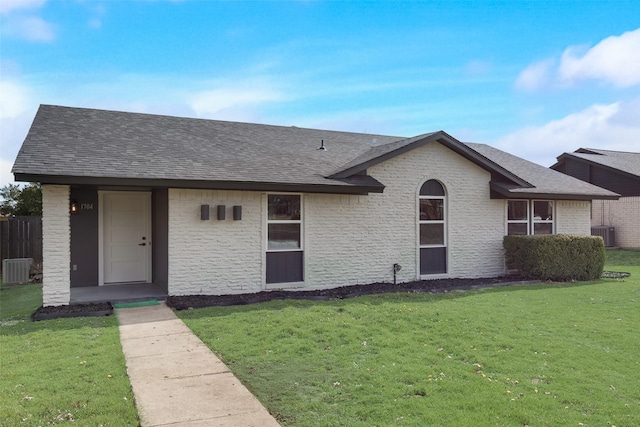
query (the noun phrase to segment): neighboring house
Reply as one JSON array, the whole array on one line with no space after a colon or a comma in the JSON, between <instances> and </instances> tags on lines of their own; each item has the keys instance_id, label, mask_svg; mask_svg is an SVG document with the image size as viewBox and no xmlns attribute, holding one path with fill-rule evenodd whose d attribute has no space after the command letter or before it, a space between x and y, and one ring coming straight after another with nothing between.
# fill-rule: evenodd
<instances>
[{"instance_id":1,"label":"neighboring house","mask_svg":"<svg viewBox=\"0 0 640 427\"><path fill-rule=\"evenodd\" d=\"M52 106L41 106L12 169L17 181L41 181L43 190L44 305L69 304L71 288L101 286L116 283L154 283L171 295L248 293L274 289L319 289L392 280L394 264L399 264L398 281L451 277L492 277L505 274L502 240L505 234L561 233L590 234L590 207L592 199L618 199L616 194L485 145L463 143L441 131L408 138Z\"/></svg>"},{"instance_id":2,"label":"neighboring house","mask_svg":"<svg viewBox=\"0 0 640 427\"><path fill-rule=\"evenodd\" d=\"M593 234L606 236L605 241L608 245L626 248L640 248L640 153L581 148L572 153L565 153L557 157L557 163L550 168L617 193L621 195L620 200L597 200L592 203L592 218Z\"/></svg>"}]
</instances>

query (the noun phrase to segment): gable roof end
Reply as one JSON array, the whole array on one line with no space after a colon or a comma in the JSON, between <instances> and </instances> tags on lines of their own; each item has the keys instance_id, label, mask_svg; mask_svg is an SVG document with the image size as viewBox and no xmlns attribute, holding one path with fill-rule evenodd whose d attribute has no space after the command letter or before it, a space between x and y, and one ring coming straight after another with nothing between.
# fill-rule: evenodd
<instances>
[{"instance_id":1,"label":"gable roof end","mask_svg":"<svg viewBox=\"0 0 640 427\"><path fill-rule=\"evenodd\" d=\"M443 131L437 131L397 141L374 147L332 172L327 178L335 179L344 178L363 172L367 169L389 159L430 143L437 142L443 145L477 165L492 173L498 175L520 187L533 187L533 185L500 164L492 160L449 135Z\"/></svg>"}]
</instances>

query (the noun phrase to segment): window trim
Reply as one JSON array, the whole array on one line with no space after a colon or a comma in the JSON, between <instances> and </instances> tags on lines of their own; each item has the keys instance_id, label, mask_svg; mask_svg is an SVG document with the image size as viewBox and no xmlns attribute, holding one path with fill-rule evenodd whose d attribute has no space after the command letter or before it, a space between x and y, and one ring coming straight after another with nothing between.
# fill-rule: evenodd
<instances>
[{"instance_id":1,"label":"window trim","mask_svg":"<svg viewBox=\"0 0 640 427\"><path fill-rule=\"evenodd\" d=\"M272 192L267 192L263 194L263 208L262 219L264 226L262 233L263 237L262 263L263 267L262 276L263 289L267 290L280 289L299 288L305 286L306 276L307 272L305 267L306 263L304 209L305 204L304 197L304 193ZM268 253L283 253L285 252L297 252L302 253L302 280L289 282L275 282L271 283L267 282ZM269 249L269 223L277 223L281 224L292 223L298 223L300 226L300 247L296 249ZM269 220L269 197L275 195L300 196L300 220Z\"/></svg>"},{"instance_id":2,"label":"window trim","mask_svg":"<svg viewBox=\"0 0 640 427\"><path fill-rule=\"evenodd\" d=\"M449 220L448 216L449 212L448 205L448 193L447 188L441 180L434 178L426 178L418 186L417 190L416 205L416 245L417 249L416 264L417 276L421 279L436 279L449 277L450 271L449 257L448 226ZM444 272L440 273L423 274L421 271L421 249L444 248L445 265ZM420 201L426 199L432 199L442 200L442 220L421 220ZM443 224L443 244L421 244L421 224ZM420 194L422 187L429 181L435 181L441 186L444 193L444 196L424 195Z\"/></svg>"},{"instance_id":3,"label":"window trim","mask_svg":"<svg viewBox=\"0 0 640 427\"><path fill-rule=\"evenodd\" d=\"M557 234L556 223L556 204L554 200L538 199L507 199L505 205L505 217L506 221L505 230L505 235L509 235L509 224L526 224L527 235L535 235L535 224L551 224L551 234ZM527 220L509 220L509 202L526 202L527 206ZM551 220L536 220L535 217L534 212L536 202L546 202L551 204Z\"/></svg>"},{"instance_id":4,"label":"window trim","mask_svg":"<svg viewBox=\"0 0 640 427\"><path fill-rule=\"evenodd\" d=\"M551 224L551 234L556 234L556 205L553 200L543 200L535 199L531 201L531 234L535 236L535 224ZM536 221L535 214L535 202L545 202L551 204L551 220L545 220L541 219Z\"/></svg>"},{"instance_id":5,"label":"window trim","mask_svg":"<svg viewBox=\"0 0 640 427\"><path fill-rule=\"evenodd\" d=\"M448 243L447 229L446 224L448 210L446 204L446 192L444 196L427 196L419 195L418 202L418 218L419 234L418 232L419 246L420 248L441 247L446 247ZM426 225L429 224L443 224L443 244L423 244L420 242L421 230L421 225ZM420 205L421 200L442 200L442 220L425 220L421 219L420 214Z\"/></svg>"},{"instance_id":6,"label":"window trim","mask_svg":"<svg viewBox=\"0 0 640 427\"><path fill-rule=\"evenodd\" d=\"M303 222L304 218L303 193L286 193L274 192L272 193L266 193L266 203L265 216L266 220L265 233L265 244L264 242L265 252L287 252L304 251L304 237ZM269 224L299 224L300 228L300 244L299 248L293 249L269 249ZM292 196L298 196L300 199L300 220L269 220L269 196L275 196L273 195L283 196L281 195Z\"/></svg>"}]
</instances>

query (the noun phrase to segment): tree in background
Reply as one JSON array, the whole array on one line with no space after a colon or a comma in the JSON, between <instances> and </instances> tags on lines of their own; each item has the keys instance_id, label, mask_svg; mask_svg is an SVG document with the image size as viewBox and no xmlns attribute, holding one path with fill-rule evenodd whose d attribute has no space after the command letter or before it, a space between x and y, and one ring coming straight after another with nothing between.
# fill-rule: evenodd
<instances>
[{"instance_id":1,"label":"tree in background","mask_svg":"<svg viewBox=\"0 0 640 427\"><path fill-rule=\"evenodd\" d=\"M9 184L0 189L0 196L2 200L0 203L0 214L4 215L19 216L42 216L42 192L40 183L30 183L22 188L16 184Z\"/></svg>"}]
</instances>

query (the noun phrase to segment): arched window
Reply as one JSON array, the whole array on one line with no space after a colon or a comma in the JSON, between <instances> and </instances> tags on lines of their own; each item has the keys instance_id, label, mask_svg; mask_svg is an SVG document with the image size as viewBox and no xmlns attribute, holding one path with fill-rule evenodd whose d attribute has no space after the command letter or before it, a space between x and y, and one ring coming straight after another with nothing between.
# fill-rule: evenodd
<instances>
[{"instance_id":1,"label":"arched window","mask_svg":"<svg viewBox=\"0 0 640 427\"><path fill-rule=\"evenodd\" d=\"M435 180L428 180L422 185L419 195L419 229L420 275L439 274L443 274L447 272L447 235L446 212L446 195L445 190L441 183Z\"/></svg>"}]
</instances>

